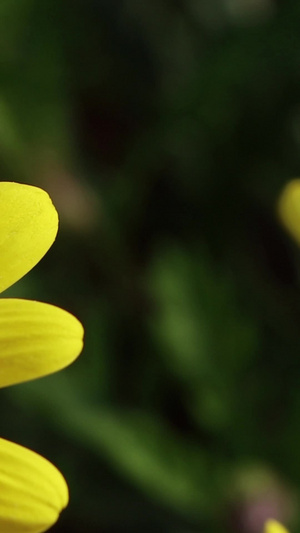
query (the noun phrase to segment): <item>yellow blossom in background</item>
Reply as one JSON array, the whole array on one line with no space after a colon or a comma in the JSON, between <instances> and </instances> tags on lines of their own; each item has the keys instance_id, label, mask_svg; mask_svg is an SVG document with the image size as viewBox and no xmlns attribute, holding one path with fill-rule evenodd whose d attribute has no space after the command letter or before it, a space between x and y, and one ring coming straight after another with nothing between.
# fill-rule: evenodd
<instances>
[{"instance_id":1,"label":"yellow blossom in background","mask_svg":"<svg viewBox=\"0 0 300 533\"><path fill-rule=\"evenodd\" d=\"M70 364L81 352L83 344L83 328L79 321L71 314L52 305L40 302L11 298L2 298L0 302L0 386L4 387L46 375L56 371ZM42 533L55 523L61 511L68 503L68 489L62 474L47 460L35 453L19 445L0 439L0 533ZM0 291L4 290L17 281L36 265L54 242L58 227L58 218L57 213L47 193L36 187L8 182L0 182Z\"/></svg>"},{"instance_id":2,"label":"yellow blossom in background","mask_svg":"<svg viewBox=\"0 0 300 533\"><path fill-rule=\"evenodd\" d=\"M275 520L271 519L266 522L263 533L289 533L287 529L280 523Z\"/></svg>"},{"instance_id":3,"label":"yellow blossom in background","mask_svg":"<svg viewBox=\"0 0 300 533\"><path fill-rule=\"evenodd\" d=\"M279 199L278 208L280 218L282 223L297 242L300 245L300 179L294 179L287 183L282 192Z\"/></svg>"}]
</instances>

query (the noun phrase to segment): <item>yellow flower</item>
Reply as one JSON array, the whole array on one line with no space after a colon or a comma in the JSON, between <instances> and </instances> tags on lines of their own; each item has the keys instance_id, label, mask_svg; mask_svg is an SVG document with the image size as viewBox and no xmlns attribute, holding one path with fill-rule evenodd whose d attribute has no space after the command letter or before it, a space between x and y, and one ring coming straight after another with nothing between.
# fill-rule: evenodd
<instances>
[{"instance_id":1,"label":"yellow flower","mask_svg":"<svg viewBox=\"0 0 300 533\"><path fill-rule=\"evenodd\" d=\"M294 179L287 183L282 192L279 199L278 208L279 216L283 224L299 245L300 243L300 179Z\"/></svg>"},{"instance_id":2,"label":"yellow flower","mask_svg":"<svg viewBox=\"0 0 300 533\"><path fill-rule=\"evenodd\" d=\"M265 523L264 532L262 533L289 533L287 529L280 523L275 520L271 519Z\"/></svg>"},{"instance_id":3,"label":"yellow flower","mask_svg":"<svg viewBox=\"0 0 300 533\"><path fill-rule=\"evenodd\" d=\"M0 302L0 388L49 374L70 364L81 353L83 342L83 329L80 323L74 316L63 310L45 303L12 298L2 298ZM37 454L16 444L0 439L0 533L40 533L45 531L55 523L61 510L68 504L68 488L62 475L51 463ZM0 288L1 292L17 281L37 264L53 243L57 234L58 224L57 213L47 193L36 187L8 182L0 182Z\"/></svg>"}]
</instances>

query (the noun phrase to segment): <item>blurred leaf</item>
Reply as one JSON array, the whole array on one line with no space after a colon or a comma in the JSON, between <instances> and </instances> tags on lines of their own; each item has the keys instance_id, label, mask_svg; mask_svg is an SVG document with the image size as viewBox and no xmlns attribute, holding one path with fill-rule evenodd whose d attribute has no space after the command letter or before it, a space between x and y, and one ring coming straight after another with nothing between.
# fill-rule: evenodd
<instances>
[{"instance_id":1,"label":"blurred leaf","mask_svg":"<svg viewBox=\"0 0 300 533\"><path fill-rule=\"evenodd\" d=\"M203 253L197 253L173 247L157 252L149 274L149 292L153 297L157 308L150 320L149 324L156 341L158 349L171 371L179 380L184 382L193 397L191 408L196 419L208 426L217 428L230 424L240 392L238 378L243 376L256 349L257 343L257 330L250 318L241 313L235 294L235 289L230 277L218 270L211 260Z\"/></svg>"},{"instance_id":2,"label":"blurred leaf","mask_svg":"<svg viewBox=\"0 0 300 533\"><path fill-rule=\"evenodd\" d=\"M96 408L82 401L64 374L53 379L25 385L14 390L10 396L24 407L36 408L40 416L46 416L51 424L60 427L96 456L99 454L104 455L111 464L136 483L153 498L161 500L183 513L188 513L199 518L202 512L213 504L212 497L214 484L220 483L214 477L220 466L213 465L207 453L195 442L189 439L184 439L168 428L162 421L138 412L109 408Z\"/></svg>"}]
</instances>

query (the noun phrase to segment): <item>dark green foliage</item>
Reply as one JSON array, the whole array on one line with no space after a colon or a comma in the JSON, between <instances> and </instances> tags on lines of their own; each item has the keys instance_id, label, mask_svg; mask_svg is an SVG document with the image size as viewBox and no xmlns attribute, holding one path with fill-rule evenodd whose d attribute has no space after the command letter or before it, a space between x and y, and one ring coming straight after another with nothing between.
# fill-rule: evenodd
<instances>
[{"instance_id":1,"label":"dark green foliage","mask_svg":"<svg viewBox=\"0 0 300 533\"><path fill-rule=\"evenodd\" d=\"M61 228L57 242L42 263L9 293L52 302L73 311L85 325L87 347L75 365L55 376L2 391L2 435L32 447L55 462L70 480L71 504L54 530L58 532L151 533L236 532L259 533L259 520L252 530L245 517L247 505L264 504L263 518L273 511L297 531L294 498L300 487L300 326L299 251L284 232L276 217L276 201L284 184L300 172L300 6L296 1L226 2L220 1L46 0L2 1L0 8L0 81L0 158L2 179L31 182L48 189L60 212ZM286 512L286 499L293 510Z\"/></svg>"}]
</instances>

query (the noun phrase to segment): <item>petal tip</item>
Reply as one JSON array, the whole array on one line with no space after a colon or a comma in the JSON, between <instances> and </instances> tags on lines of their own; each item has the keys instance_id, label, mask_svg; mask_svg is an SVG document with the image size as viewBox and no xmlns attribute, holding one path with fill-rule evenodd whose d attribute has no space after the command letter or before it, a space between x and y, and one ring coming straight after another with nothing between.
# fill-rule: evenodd
<instances>
[{"instance_id":1,"label":"petal tip","mask_svg":"<svg viewBox=\"0 0 300 533\"><path fill-rule=\"evenodd\" d=\"M69 499L69 493L67 484L61 472L51 463L40 455L15 443L0 439L0 482L1 486L0 499L0 530L15 533L22 531L29 533L40 533L49 529L57 520L62 510L67 506Z\"/></svg>"},{"instance_id":2,"label":"petal tip","mask_svg":"<svg viewBox=\"0 0 300 533\"><path fill-rule=\"evenodd\" d=\"M36 265L52 245L56 237L58 229L58 214L49 195L44 190L34 186L11 182L0 182L0 209L1 213L0 226L0 244L1 264L0 293L21 278Z\"/></svg>"},{"instance_id":3,"label":"petal tip","mask_svg":"<svg viewBox=\"0 0 300 533\"><path fill-rule=\"evenodd\" d=\"M83 345L84 330L81 322L70 313L53 305L36 301L17 299L0 299L0 361L1 365L0 382L0 387L5 387L9 385L20 383L51 374L68 366L80 355Z\"/></svg>"}]
</instances>

